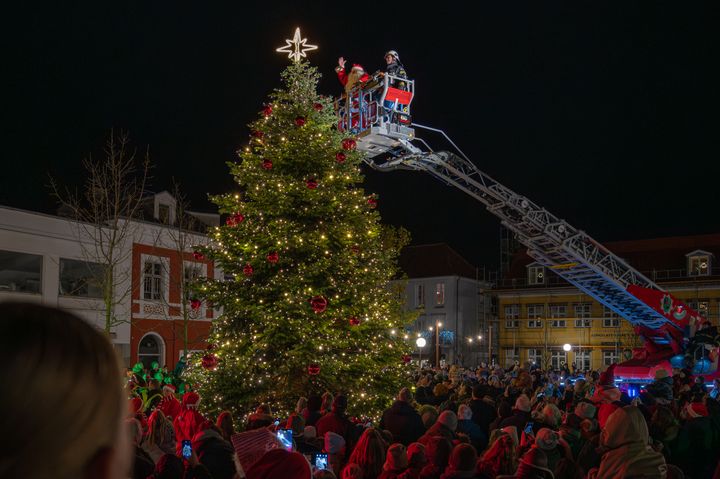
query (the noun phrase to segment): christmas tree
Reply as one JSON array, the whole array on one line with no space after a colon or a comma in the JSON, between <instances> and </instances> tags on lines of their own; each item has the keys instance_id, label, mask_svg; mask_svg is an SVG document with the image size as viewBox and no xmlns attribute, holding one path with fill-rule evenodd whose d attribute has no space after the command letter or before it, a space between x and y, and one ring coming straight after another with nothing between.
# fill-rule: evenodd
<instances>
[{"instance_id":1,"label":"christmas tree","mask_svg":"<svg viewBox=\"0 0 720 479\"><path fill-rule=\"evenodd\" d=\"M291 411L300 396L329 391L348 395L350 413L376 417L408 379L409 345L403 329L414 316L403 313L401 292L405 286L389 283L398 273L396 261L400 248L407 243L407 233L381 225L376 198L360 189L362 153L356 150L356 141L337 130L332 99L317 94L318 72L306 62L294 62L282 74L283 88L275 90L251 128L249 145L239 152L240 162L229 164L239 191L213 198L222 213L228 214L227 222L212 233L213 244L201 252L217 262L225 274L225 280L208 280L198 287L199 298L223 310L209 337L210 351L188 371L203 395L206 409L230 409L238 416L251 412L259 403L267 403L279 414Z\"/></svg>"}]
</instances>

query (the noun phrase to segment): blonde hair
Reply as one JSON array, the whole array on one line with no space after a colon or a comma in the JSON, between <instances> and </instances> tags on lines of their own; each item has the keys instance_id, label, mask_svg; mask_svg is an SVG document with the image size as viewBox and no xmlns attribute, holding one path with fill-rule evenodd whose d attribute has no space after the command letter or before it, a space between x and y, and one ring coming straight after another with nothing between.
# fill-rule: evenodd
<instances>
[{"instance_id":1,"label":"blonde hair","mask_svg":"<svg viewBox=\"0 0 720 479\"><path fill-rule=\"evenodd\" d=\"M167 420L163 412L159 409L155 409L148 420L148 428L146 441L152 444L160 446L166 442Z\"/></svg>"},{"instance_id":2,"label":"blonde hair","mask_svg":"<svg viewBox=\"0 0 720 479\"><path fill-rule=\"evenodd\" d=\"M60 479L82 477L98 455L105 450L117 449L122 416L126 408L122 395L122 381L117 357L107 337L77 316L57 309L25 303L0 303L0 346L5 355L3 366L0 370L0 383L9 386L0 397L0 408L3 412L5 434L12 434L13 440L5 441L0 457L0 477L51 477Z\"/></svg>"}]
</instances>

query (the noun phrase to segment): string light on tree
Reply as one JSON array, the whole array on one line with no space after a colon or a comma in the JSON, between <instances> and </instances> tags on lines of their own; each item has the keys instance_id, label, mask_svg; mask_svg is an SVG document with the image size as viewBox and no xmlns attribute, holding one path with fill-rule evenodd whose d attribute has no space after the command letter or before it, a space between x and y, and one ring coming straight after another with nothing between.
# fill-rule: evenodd
<instances>
[{"instance_id":1,"label":"string light on tree","mask_svg":"<svg viewBox=\"0 0 720 479\"><path fill-rule=\"evenodd\" d=\"M307 39L301 37L300 28L297 27L292 40L285 39L286 45L283 47L277 48L275 52L288 53L288 58L292 59L296 63L301 61L301 59L307 57L306 52L319 49L316 45L307 44Z\"/></svg>"}]
</instances>

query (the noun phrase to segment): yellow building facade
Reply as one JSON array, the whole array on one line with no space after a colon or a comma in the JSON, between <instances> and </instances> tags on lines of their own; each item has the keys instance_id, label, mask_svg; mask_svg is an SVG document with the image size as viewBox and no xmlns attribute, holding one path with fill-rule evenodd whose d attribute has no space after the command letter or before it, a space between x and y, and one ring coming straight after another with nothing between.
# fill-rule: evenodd
<instances>
[{"instance_id":1,"label":"yellow building facade","mask_svg":"<svg viewBox=\"0 0 720 479\"><path fill-rule=\"evenodd\" d=\"M513 266L496 287L498 346L496 360L503 368L517 361L535 363L544 368L560 369L564 363L571 369L573 364L580 370L601 370L615 362L620 362L630 357L634 348L642 346L630 323L549 271L522 253L513 257ZM720 235L705 235L692 237L666 238L605 244L608 248L683 302L717 325L720 318L720 268L715 259L715 252L720 253Z\"/></svg>"}]
</instances>

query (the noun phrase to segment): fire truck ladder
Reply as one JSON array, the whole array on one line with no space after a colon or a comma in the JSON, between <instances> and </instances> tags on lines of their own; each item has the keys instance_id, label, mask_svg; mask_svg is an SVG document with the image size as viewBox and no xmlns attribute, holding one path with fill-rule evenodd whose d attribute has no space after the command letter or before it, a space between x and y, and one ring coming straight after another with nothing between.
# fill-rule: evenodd
<instances>
[{"instance_id":1,"label":"fire truck ladder","mask_svg":"<svg viewBox=\"0 0 720 479\"><path fill-rule=\"evenodd\" d=\"M521 243L528 248L529 256L634 325L656 329L668 323L677 326L629 292L627 288L632 285L662 291L657 285L581 230L575 228L525 197L514 192L479 170L443 131L413 123L414 127L441 133L459 154L446 151L434 151L420 137L412 140L423 145L427 151L406 140L402 141L405 153L385 160L365 157L365 162L375 170L388 171L403 169L427 172L438 179L463 191L485 205L489 211L500 219L502 224L514 232ZM647 338L657 344L667 344L667 338L662 336Z\"/></svg>"}]
</instances>

